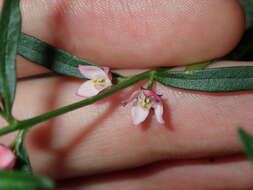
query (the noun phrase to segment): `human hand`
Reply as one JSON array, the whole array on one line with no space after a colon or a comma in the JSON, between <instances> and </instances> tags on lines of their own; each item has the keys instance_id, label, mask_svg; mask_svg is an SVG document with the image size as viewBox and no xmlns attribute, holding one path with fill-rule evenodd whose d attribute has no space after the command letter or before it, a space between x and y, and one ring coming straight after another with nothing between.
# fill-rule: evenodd
<instances>
[{"instance_id":1,"label":"human hand","mask_svg":"<svg viewBox=\"0 0 253 190\"><path fill-rule=\"evenodd\" d=\"M253 168L242 156L235 155L243 153L236 132L238 126L247 127L250 132L251 121L251 103L252 95L248 92L211 94L179 90L157 85L157 93L162 94L166 105L165 113L166 125L159 125L151 118L140 127L132 127L129 111L118 106L121 101L130 94L132 90L125 90L96 104L65 115L44 123L30 131L28 146L35 171L60 179L89 176L73 182L64 182L65 189L209 189L248 189L253 187L251 179ZM55 1L23 0L22 4L24 9L24 32L32 35L98 64L119 68L125 73L132 73L132 68L146 68L157 66L183 65L223 56L236 45L242 34L244 26L242 12L235 0L224 0L200 1L196 0L168 1L164 0L148 1L98 1L67 1L61 0ZM81 99L74 94L81 81L63 77L54 77L20 82L14 111L18 118L26 118ZM48 71L20 60L18 69L20 77ZM230 62L223 62L212 66L237 65L246 65L252 63ZM215 157L216 162L207 161ZM138 166L143 166L138 169L130 169ZM7 143L9 137L4 137ZM112 170L116 173L109 174ZM96 175L105 173L101 176Z\"/></svg>"}]
</instances>

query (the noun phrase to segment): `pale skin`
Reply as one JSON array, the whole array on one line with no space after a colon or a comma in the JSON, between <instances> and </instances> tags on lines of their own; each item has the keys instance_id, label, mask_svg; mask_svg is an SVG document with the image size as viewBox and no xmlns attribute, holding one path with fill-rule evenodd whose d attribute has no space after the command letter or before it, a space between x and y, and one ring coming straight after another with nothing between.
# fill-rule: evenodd
<instances>
[{"instance_id":1,"label":"pale skin","mask_svg":"<svg viewBox=\"0 0 253 190\"><path fill-rule=\"evenodd\" d=\"M197 190L208 189L212 190L253 189L253 167L248 160L244 158L236 130L240 126L253 133L252 101L253 97L251 92L223 93L215 94L184 91L157 85L155 89L158 94L163 94L165 106L165 125L158 124L152 114L144 124L137 127L132 126L130 115L130 106L123 108L119 106L120 102L128 97L134 89L130 88L114 95L98 103L64 115L42 124L32 129L27 140L28 147L34 169L38 173L48 175L60 180L65 178L60 189L95 190L120 189L142 190L170 189ZM99 1L93 0L22 0L23 18L23 31L95 63L120 69L122 73L127 74L135 73L135 69L140 69L158 66L166 66L183 65L215 58L225 55L235 46L243 33L244 23L243 13L236 0L156 0L144 1L126 0L122 1L110 0ZM20 81L18 85L14 113L17 118L25 119L83 99L75 96L75 92L83 81L64 77L51 77L41 79ZM18 58L18 77L47 72L47 70ZM252 62L231 62L219 62L212 67L235 65L252 65ZM12 135L1 137L1 142L8 144L11 140ZM216 158L210 163L209 158ZM1 120L0 125L5 123ZM133 87L138 88L140 84Z\"/></svg>"}]
</instances>

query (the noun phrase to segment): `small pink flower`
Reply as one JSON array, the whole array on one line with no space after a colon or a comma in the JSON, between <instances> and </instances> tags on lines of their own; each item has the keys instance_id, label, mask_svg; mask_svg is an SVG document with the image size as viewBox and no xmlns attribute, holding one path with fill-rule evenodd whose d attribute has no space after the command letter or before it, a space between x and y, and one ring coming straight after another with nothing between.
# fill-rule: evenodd
<instances>
[{"instance_id":1,"label":"small pink flower","mask_svg":"<svg viewBox=\"0 0 253 190\"><path fill-rule=\"evenodd\" d=\"M0 169L6 170L7 169L12 169L14 167L15 163L16 157L12 150L9 148L5 146L0 144Z\"/></svg>"},{"instance_id":2,"label":"small pink flower","mask_svg":"<svg viewBox=\"0 0 253 190\"><path fill-rule=\"evenodd\" d=\"M158 122L162 124L164 123L163 117L163 106L162 101L159 95L152 91L147 89L143 89L136 91L131 95L129 99L123 102L122 105L124 106L130 102L134 103L133 104L133 106L131 110L131 114L134 126L135 125L137 125L144 121L148 116L151 109L154 109L155 115Z\"/></svg>"},{"instance_id":3,"label":"small pink flower","mask_svg":"<svg viewBox=\"0 0 253 190\"><path fill-rule=\"evenodd\" d=\"M96 95L102 91L112 86L112 81L111 83L112 77L108 67L103 67L103 69L100 68L95 66L91 66L79 65L79 68L78 66L79 72L86 78L91 80L89 80L85 81L79 88L76 95L88 98Z\"/></svg>"}]
</instances>

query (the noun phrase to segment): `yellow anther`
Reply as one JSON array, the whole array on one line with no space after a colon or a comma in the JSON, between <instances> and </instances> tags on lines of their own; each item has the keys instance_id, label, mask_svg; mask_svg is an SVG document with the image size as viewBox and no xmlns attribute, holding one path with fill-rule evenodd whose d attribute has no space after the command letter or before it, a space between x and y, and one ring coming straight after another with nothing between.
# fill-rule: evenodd
<instances>
[{"instance_id":1,"label":"yellow anther","mask_svg":"<svg viewBox=\"0 0 253 190\"><path fill-rule=\"evenodd\" d=\"M141 107L145 109L150 109L152 106L152 100L149 98L143 95L144 96L140 96L140 105L139 103L140 107Z\"/></svg>"},{"instance_id":2,"label":"yellow anther","mask_svg":"<svg viewBox=\"0 0 253 190\"><path fill-rule=\"evenodd\" d=\"M92 83L96 84L97 83L97 79L94 79L93 78Z\"/></svg>"},{"instance_id":3,"label":"yellow anther","mask_svg":"<svg viewBox=\"0 0 253 190\"><path fill-rule=\"evenodd\" d=\"M99 83L103 83L107 80L103 79L98 79L97 82Z\"/></svg>"},{"instance_id":4,"label":"yellow anther","mask_svg":"<svg viewBox=\"0 0 253 190\"><path fill-rule=\"evenodd\" d=\"M92 82L96 85L104 85L102 84L106 82L106 79L93 79Z\"/></svg>"},{"instance_id":5,"label":"yellow anther","mask_svg":"<svg viewBox=\"0 0 253 190\"><path fill-rule=\"evenodd\" d=\"M151 103L151 100L148 98L144 98L144 102L147 104Z\"/></svg>"},{"instance_id":6,"label":"yellow anther","mask_svg":"<svg viewBox=\"0 0 253 190\"><path fill-rule=\"evenodd\" d=\"M104 88L111 85L111 83L108 79L101 77L97 77L99 78L92 79L92 82L95 88L100 89Z\"/></svg>"}]
</instances>

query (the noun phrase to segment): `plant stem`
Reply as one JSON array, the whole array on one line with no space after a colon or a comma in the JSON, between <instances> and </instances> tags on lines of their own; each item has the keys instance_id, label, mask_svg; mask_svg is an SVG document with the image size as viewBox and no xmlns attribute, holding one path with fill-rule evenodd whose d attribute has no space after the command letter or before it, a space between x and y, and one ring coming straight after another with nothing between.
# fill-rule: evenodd
<instances>
[{"instance_id":1,"label":"plant stem","mask_svg":"<svg viewBox=\"0 0 253 190\"><path fill-rule=\"evenodd\" d=\"M26 148L24 142L26 135L28 131L28 129L22 129L24 130L19 130L19 132L16 137L14 143L13 141L12 146L15 151L15 153L17 157L14 169L25 172L29 174L31 174L33 173L30 161L29 156L26 150Z\"/></svg>"},{"instance_id":2,"label":"plant stem","mask_svg":"<svg viewBox=\"0 0 253 190\"><path fill-rule=\"evenodd\" d=\"M103 93L97 95L88 99L83 100L76 103L65 106L49 112L43 114L32 118L31 119L15 122L1 129L0 130L0 136L14 131L20 129L27 129L33 126L42 122L58 116L63 114L80 108L94 103L97 101L109 96L110 95L121 90L122 89L126 88L136 83L145 79L148 79L150 76L154 71L155 70L151 70L134 76L122 81L122 82Z\"/></svg>"},{"instance_id":3,"label":"plant stem","mask_svg":"<svg viewBox=\"0 0 253 190\"><path fill-rule=\"evenodd\" d=\"M151 73L150 71L150 74L149 79L147 85L147 89L150 89L151 90L153 86L154 80L154 79L156 72L154 69Z\"/></svg>"}]
</instances>

